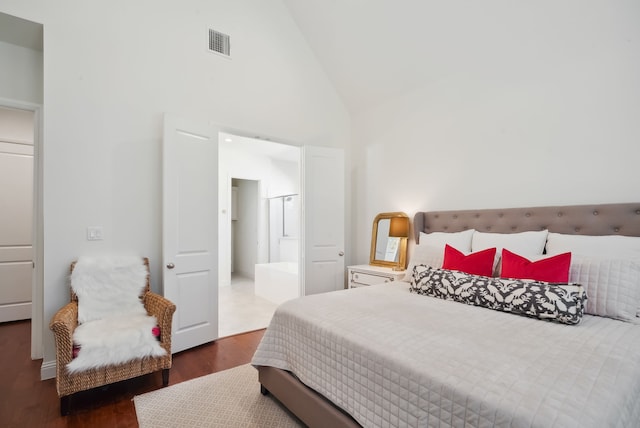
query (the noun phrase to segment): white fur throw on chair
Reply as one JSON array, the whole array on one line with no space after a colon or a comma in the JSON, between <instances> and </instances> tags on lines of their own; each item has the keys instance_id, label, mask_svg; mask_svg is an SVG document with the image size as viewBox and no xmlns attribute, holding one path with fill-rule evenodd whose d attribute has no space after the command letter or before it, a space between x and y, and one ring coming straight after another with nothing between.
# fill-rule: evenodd
<instances>
[{"instance_id":1,"label":"white fur throw on chair","mask_svg":"<svg viewBox=\"0 0 640 428\"><path fill-rule=\"evenodd\" d=\"M159 343L153 335L152 330L156 323L155 317L144 315L127 315L91 321L78 326L75 330L73 336L73 342L81 347L77 356L67 365L67 369L72 373L115 364L121 364L136 359L166 355L165 349L161 347Z\"/></svg>"},{"instance_id":2,"label":"white fur throw on chair","mask_svg":"<svg viewBox=\"0 0 640 428\"><path fill-rule=\"evenodd\" d=\"M143 304L139 298L146 285L147 270L141 257L134 256L94 258L86 257L79 257L71 274L71 287L78 297L78 323L82 323L115 315L134 314L142 315L146 314Z\"/></svg>"},{"instance_id":3,"label":"white fur throw on chair","mask_svg":"<svg viewBox=\"0 0 640 428\"><path fill-rule=\"evenodd\" d=\"M78 355L66 366L71 373L89 369L128 362L135 359L165 355L166 351L162 348L152 332L157 322L155 317L148 316L143 304L139 297L145 288L147 270L141 257L96 258L81 257L76 264L71 275L71 287L78 297L78 325L73 334L73 343L81 348Z\"/></svg>"}]
</instances>

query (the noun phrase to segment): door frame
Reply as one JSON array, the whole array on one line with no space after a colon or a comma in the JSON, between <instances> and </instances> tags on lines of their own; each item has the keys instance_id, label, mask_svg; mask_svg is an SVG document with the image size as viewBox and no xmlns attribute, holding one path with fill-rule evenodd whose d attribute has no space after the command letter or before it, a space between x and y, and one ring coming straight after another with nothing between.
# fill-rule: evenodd
<instances>
[{"instance_id":1,"label":"door frame","mask_svg":"<svg viewBox=\"0 0 640 428\"><path fill-rule=\"evenodd\" d=\"M44 263L43 244L43 190L42 179L43 175L42 154L42 105L10 99L0 97L0 107L31 111L34 115L33 166L33 212L32 235L33 262L32 281L32 307L31 330L31 360L43 358L43 324L44 320L43 297L43 267Z\"/></svg>"}]
</instances>

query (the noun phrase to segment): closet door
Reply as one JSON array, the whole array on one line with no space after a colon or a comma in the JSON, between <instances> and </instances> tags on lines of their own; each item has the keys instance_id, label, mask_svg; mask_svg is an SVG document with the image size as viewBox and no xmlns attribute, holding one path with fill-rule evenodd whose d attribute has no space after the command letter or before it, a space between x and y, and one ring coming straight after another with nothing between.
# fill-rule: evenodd
<instances>
[{"instance_id":1,"label":"closet door","mask_svg":"<svg viewBox=\"0 0 640 428\"><path fill-rule=\"evenodd\" d=\"M33 228L33 178L34 148L33 144L34 128L34 113L30 111L0 107L0 184L0 256L0 322L4 322L32 318L32 283L33 261L32 232Z\"/></svg>"}]
</instances>

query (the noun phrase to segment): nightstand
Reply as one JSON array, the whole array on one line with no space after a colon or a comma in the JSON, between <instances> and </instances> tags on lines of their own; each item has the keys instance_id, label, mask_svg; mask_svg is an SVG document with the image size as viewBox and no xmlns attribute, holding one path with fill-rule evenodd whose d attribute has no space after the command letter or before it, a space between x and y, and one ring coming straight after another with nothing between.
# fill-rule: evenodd
<instances>
[{"instance_id":1,"label":"nightstand","mask_svg":"<svg viewBox=\"0 0 640 428\"><path fill-rule=\"evenodd\" d=\"M407 271L395 271L390 268L370 265L356 265L352 266L348 266L348 288L353 288L401 280L405 277Z\"/></svg>"}]
</instances>

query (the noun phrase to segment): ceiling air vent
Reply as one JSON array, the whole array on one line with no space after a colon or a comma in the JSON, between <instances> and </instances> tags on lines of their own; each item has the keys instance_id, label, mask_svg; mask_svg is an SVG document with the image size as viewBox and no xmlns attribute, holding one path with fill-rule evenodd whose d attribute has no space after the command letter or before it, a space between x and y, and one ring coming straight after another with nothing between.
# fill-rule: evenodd
<instances>
[{"instance_id":1,"label":"ceiling air vent","mask_svg":"<svg viewBox=\"0 0 640 428\"><path fill-rule=\"evenodd\" d=\"M216 31L212 29L209 29L209 50L212 52L218 53L228 57L230 57L230 36L226 34Z\"/></svg>"}]
</instances>

